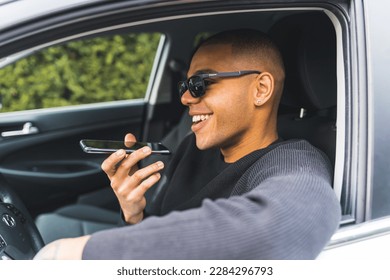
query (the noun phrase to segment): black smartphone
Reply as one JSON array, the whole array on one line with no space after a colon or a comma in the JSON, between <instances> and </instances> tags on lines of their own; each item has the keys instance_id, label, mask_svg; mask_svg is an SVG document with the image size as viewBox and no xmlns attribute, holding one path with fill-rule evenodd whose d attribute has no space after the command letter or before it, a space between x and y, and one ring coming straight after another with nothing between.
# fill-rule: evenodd
<instances>
[{"instance_id":1,"label":"black smartphone","mask_svg":"<svg viewBox=\"0 0 390 280\"><path fill-rule=\"evenodd\" d=\"M120 149L124 149L127 153L131 153L145 146L149 146L154 154L161 154L166 155L171 153L165 146L160 143L136 142L127 142L126 144L122 141L104 140L80 139L80 145L84 152L88 153L103 154L107 154L112 153Z\"/></svg>"}]
</instances>

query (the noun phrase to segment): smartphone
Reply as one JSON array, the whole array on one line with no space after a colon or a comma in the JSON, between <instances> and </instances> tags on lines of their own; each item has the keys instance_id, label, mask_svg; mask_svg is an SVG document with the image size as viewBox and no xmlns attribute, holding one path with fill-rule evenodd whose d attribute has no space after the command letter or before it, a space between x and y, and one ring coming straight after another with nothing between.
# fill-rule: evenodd
<instances>
[{"instance_id":1,"label":"smartphone","mask_svg":"<svg viewBox=\"0 0 390 280\"><path fill-rule=\"evenodd\" d=\"M127 153L131 153L143 147L148 146L152 149L152 153L157 154L161 154L166 155L171 153L165 146L160 143L136 142L127 142L126 144L122 141L102 140L82 139L80 141L80 145L84 152L88 153L103 154L107 154L112 153L120 149L124 149Z\"/></svg>"}]
</instances>

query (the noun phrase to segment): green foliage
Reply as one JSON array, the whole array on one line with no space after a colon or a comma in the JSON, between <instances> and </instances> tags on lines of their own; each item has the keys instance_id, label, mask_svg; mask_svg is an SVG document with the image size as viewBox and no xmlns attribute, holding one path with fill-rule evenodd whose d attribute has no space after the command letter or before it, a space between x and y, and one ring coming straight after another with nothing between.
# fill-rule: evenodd
<instances>
[{"instance_id":1,"label":"green foliage","mask_svg":"<svg viewBox=\"0 0 390 280\"><path fill-rule=\"evenodd\" d=\"M0 100L3 106L0 112L18 111L23 110L82 104L118 100L140 98L144 97L158 44L161 34L132 34L130 35L118 35L71 42L64 45L50 47L20 60L0 70Z\"/></svg>"}]
</instances>

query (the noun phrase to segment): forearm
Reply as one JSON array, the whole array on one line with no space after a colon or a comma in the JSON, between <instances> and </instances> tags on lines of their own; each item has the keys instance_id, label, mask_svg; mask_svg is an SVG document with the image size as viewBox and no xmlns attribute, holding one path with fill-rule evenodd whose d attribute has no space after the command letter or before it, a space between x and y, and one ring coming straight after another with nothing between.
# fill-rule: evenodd
<instances>
[{"instance_id":1,"label":"forearm","mask_svg":"<svg viewBox=\"0 0 390 280\"><path fill-rule=\"evenodd\" d=\"M88 236L84 236L76 238L59 239L48 244L39 251L34 258L34 260L81 260L83 251L86 244L90 237L89 234Z\"/></svg>"}]
</instances>

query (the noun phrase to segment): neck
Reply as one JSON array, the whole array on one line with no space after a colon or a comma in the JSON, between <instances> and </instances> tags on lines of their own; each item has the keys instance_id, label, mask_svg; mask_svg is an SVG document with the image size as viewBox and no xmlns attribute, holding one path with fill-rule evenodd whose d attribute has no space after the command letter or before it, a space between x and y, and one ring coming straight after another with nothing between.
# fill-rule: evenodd
<instances>
[{"instance_id":1,"label":"neck","mask_svg":"<svg viewBox=\"0 0 390 280\"><path fill-rule=\"evenodd\" d=\"M229 147L221 148L221 152L224 158L224 161L228 163L232 163L237 161L243 157L257 150L267 147L278 139L277 132L271 133L266 136L261 137L261 136L250 138L252 139L247 139L240 141L234 145Z\"/></svg>"}]
</instances>

